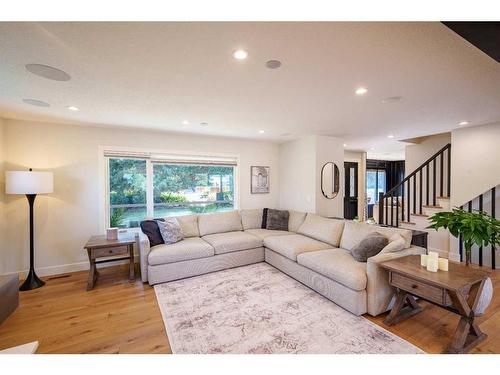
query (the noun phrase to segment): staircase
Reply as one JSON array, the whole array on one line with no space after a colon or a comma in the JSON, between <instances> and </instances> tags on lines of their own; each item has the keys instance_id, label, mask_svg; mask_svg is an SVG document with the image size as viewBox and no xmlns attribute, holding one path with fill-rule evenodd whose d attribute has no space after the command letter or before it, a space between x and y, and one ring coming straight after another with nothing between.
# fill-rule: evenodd
<instances>
[{"instance_id":1,"label":"staircase","mask_svg":"<svg viewBox=\"0 0 500 375\"><path fill-rule=\"evenodd\" d=\"M460 261L464 259L462 242L451 236L448 230L441 229L437 231L426 229L429 224L428 218L439 211L450 211L451 169L451 144L447 144L397 185L387 192L379 194L378 215L378 224L383 225L428 231L428 249L437 252L443 257L451 257L452 253L459 254ZM500 188L494 188L468 202L462 208L470 210L481 210L495 217L496 213L495 206L499 198ZM499 255L496 248L484 249L476 246L473 250L472 262L477 264L491 267L495 269L500 264Z\"/></svg>"},{"instance_id":2,"label":"staircase","mask_svg":"<svg viewBox=\"0 0 500 375\"><path fill-rule=\"evenodd\" d=\"M500 184L461 206L461 208L470 212L474 210L482 211L495 218L499 218L496 207L500 202ZM486 248L480 247L473 245L472 252L472 262L481 266L485 265L494 269L500 268L500 254L494 246L490 246ZM457 241L455 238L454 243L458 242L458 250L460 261L464 260L465 258L462 240Z\"/></svg>"}]
</instances>

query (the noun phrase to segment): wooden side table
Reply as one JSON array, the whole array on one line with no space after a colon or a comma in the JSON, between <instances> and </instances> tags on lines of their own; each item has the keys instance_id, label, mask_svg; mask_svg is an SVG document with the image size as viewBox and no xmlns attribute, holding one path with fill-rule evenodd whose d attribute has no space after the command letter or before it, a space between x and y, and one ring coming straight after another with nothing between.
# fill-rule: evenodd
<instances>
[{"instance_id":1,"label":"wooden side table","mask_svg":"<svg viewBox=\"0 0 500 375\"><path fill-rule=\"evenodd\" d=\"M89 276L87 286L87 291L93 289L99 274L96 267L97 264L128 259L129 261L129 280L134 282L135 278L134 261L133 246L136 241L136 236L127 235L119 236L117 240L108 240L105 235L98 235L90 237L84 248L87 250L90 265ZM112 258L101 260L96 260L99 258L107 258L112 256ZM120 255L126 255L128 256L116 257Z\"/></svg>"},{"instance_id":2,"label":"wooden side table","mask_svg":"<svg viewBox=\"0 0 500 375\"><path fill-rule=\"evenodd\" d=\"M390 284L397 288L396 299L394 306L384 322L388 325L393 325L422 311L414 296L417 296L432 303L455 313L461 316L458 326L450 344L445 353L465 353L478 344L486 339L487 335L480 330L478 325L474 322L475 316L474 312L479 301L485 282L489 275L488 271L466 266L461 263L449 262L449 271L430 272L420 265L420 256L414 255L400 258L381 263L380 266L388 270Z\"/></svg>"}]
</instances>

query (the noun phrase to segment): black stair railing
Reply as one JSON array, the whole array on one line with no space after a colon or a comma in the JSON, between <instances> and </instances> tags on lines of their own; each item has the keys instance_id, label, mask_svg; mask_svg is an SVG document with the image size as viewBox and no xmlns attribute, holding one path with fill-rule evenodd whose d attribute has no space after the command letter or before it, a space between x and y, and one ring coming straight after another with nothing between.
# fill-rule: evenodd
<instances>
[{"instance_id":1,"label":"black stair railing","mask_svg":"<svg viewBox=\"0 0 500 375\"><path fill-rule=\"evenodd\" d=\"M489 215L494 218L498 219L496 207L497 193L497 187L492 188L461 206L461 208L470 212L473 210L481 211ZM497 247L491 245L489 251L481 246L473 245L472 250L472 263L478 264L480 266L488 266L495 270L499 265L496 259L497 257ZM459 241L459 249L460 261L463 261L464 257L464 251L463 240L460 236Z\"/></svg>"},{"instance_id":2,"label":"black stair railing","mask_svg":"<svg viewBox=\"0 0 500 375\"><path fill-rule=\"evenodd\" d=\"M379 198L378 203L379 211L378 224L397 227L403 222L410 222L411 215L422 215L423 211L423 207L437 207L437 198L449 198L451 186L451 144L447 144L406 177L401 182L385 193L379 193ZM394 212L394 206L396 206L396 212ZM432 201L432 205L428 204Z\"/></svg>"}]
</instances>

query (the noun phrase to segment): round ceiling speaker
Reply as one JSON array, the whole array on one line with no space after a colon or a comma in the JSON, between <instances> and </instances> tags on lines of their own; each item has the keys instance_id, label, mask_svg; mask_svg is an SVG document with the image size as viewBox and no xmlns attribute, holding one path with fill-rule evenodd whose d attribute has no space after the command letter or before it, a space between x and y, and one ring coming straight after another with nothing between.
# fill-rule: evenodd
<instances>
[{"instance_id":1,"label":"round ceiling speaker","mask_svg":"<svg viewBox=\"0 0 500 375\"><path fill-rule=\"evenodd\" d=\"M57 81L67 81L72 78L65 72L59 69L50 66L39 64L28 64L24 67L31 73L44 78Z\"/></svg>"},{"instance_id":2,"label":"round ceiling speaker","mask_svg":"<svg viewBox=\"0 0 500 375\"><path fill-rule=\"evenodd\" d=\"M40 107L48 107L51 105L47 103L46 102L34 99L23 99L23 101L26 105L27 104Z\"/></svg>"},{"instance_id":3,"label":"round ceiling speaker","mask_svg":"<svg viewBox=\"0 0 500 375\"><path fill-rule=\"evenodd\" d=\"M383 103L392 103L400 101L403 98L400 96L391 96L393 97L388 97L382 100Z\"/></svg>"},{"instance_id":4,"label":"round ceiling speaker","mask_svg":"<svg viewBox=\"0 0 500 375\"><path fill-rule=\"evenodd\" d=\"M281 61L277 60L270 60L265 63L266 67L270 69L276 69L280 68L282 64Z\"/></svg>"}]
</instances>

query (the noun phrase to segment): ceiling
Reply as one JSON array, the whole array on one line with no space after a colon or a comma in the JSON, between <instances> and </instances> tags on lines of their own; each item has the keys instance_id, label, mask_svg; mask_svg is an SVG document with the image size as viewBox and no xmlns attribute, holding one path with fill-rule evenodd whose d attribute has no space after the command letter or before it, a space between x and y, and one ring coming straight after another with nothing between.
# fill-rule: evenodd
<instances>
[{"instance_id":1,"label":"ceiling","mask_svg":"<svg viewBox=\"0 0 500 375\"><path fill-rule=\"evenodd\" d=\"M80 124L98 124L255 139L283 142L307 134L331 135L343 138L349 150L366 150L370 158L397 159L404 157L404 143L399 141L452 130L463 120L475 125L500 121L500 64L439 22L408 22L236 23L232 22L92 23L4 23L0 24L0 117ZM29 73L24 66L30 63L46 64L61 69L71 76L70 81L52 81ZM236 47L248 50L248 58L241 62L231 56ZM282 62L281 69L271 70L265 67L265 61L276 58ZM22 102L27 98L47 102L51 107L37 107ZM401 96L399 101L384 104L383 98ZM369 91L360 97L353 92L361 86ZM67 106L78 106L80 111L68 111Z\"/></svg>"}]
</instances>

